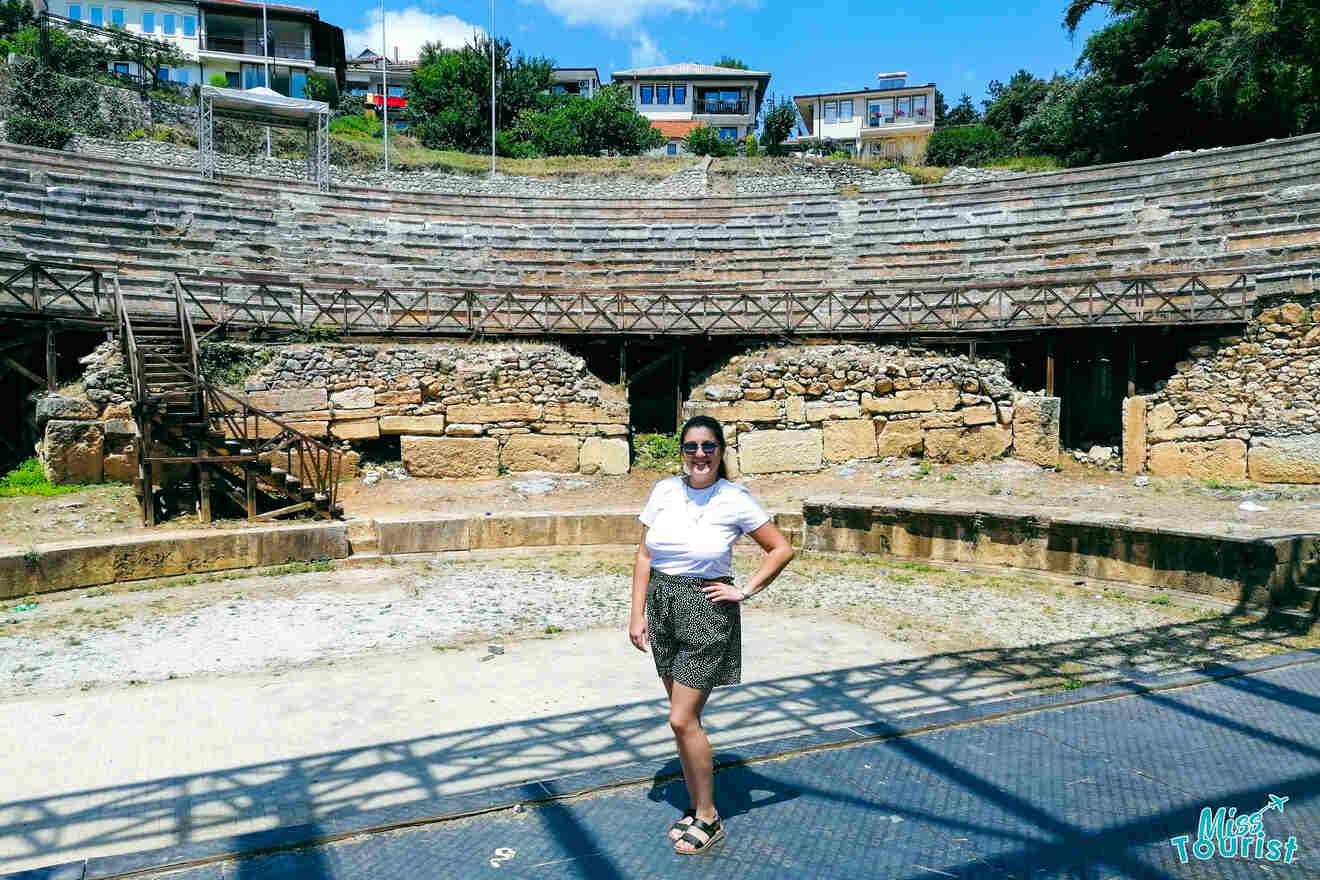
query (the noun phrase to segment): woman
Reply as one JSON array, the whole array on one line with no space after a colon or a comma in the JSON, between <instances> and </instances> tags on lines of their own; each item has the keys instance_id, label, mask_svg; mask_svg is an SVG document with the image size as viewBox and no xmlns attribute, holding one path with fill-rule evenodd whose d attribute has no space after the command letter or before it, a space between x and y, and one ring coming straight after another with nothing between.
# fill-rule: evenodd
<instances>
[{"instance_id":1,"label":"woman","mask_svg":"<svg viewBox=\"0 0 1320 880\"><path fill-rule=\"evenodd\" d=\"M715 809L712 752L701 724L701 714L713 687L739 683L741 667L740 604L766 587L795 556L788 541L746 489L727 481L723 458L726 445L721 424L711 417L698 416L688 420L679 434L684 474L658 482L640 518L645 528L635 558L629 637L637 650L646 651L649 642L657 670L670 700L670 720L691 806L668 832L676 853L691 854L705 852L726 834ZM732 544L743 534L749 534L767 554L743 588L735 587L732 576Z\"/></svg>"}]
</instances>

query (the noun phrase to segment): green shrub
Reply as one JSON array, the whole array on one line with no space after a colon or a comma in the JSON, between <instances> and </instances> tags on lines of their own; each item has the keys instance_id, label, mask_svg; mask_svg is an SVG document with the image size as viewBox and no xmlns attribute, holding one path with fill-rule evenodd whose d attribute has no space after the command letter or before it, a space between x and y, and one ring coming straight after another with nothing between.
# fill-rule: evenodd
<instances>
[{"instance_id":1,"label":"green shrub","mask_svg":"<svg viewBox=\"0 0 1320 880\"><path fill-rule=\"evenodd\" d=\"M635 434L633 443L636 466L641 469L673 473L677 473L680 466L679 436L676 432L672 434Z\"/></svg>"},{"instance_id":2,"label":"green shrub","mask_svg":"<svg viewBox=\"0 0 1320 880\"><path fill-rule=\"evenodd\" d=\"M745 155L750 158L759 156L759 147L756 138L754 134L749 133L745 139Z\"/></svg>"},{"instance_id":3,"label":"green shrub","mask_svg":"<svg viewBox=\"0 0 1320 880\"><path fill-rule=\"evenodd\" d=\"M383 131L383 125L379 119L362 115L353 115L351 116L341 116L332 120L330 127L331 133L343 136L364 139L378 139L382 137Z\"/></svg>"},{"instance_id":4,"label":"green shrub","mask_svg":"<svg viewBox=\"0 0 1320 880\"><path fill-rule=\"evenodd\" d=\"M80 490L84 486L70 485L54 485L47 480L39 460L33 457L24 461L16 468L0 479L0 497L35 496L47 496L63 494Z\"/></svg>"},{"instance_id":5,"label":"green shrub","mask_svg":"<svg viewBox=\"0 0 1320 880\"><path fill-rule=\"evenodd\" d=\"M718 132L714 127L708 125L693 130L685 140L685 146L688 152L700 156L729 157L736 154L736 141L721 139Z\"/></svg>"},{"instance_id":6,"label":"green shrub","mask_svg":"<svg viewBox=\"0 0 1320 880\"><path fill-rule=\"evenodd\" d=\"M224 88L228 88L228 81L224 74L220 73L213 73L209 79L209 84L215 87Z\"/></svg>"},{"instance_id":7,"label":"green shrub","mask_svg":"<svg viewBox=\"0 0 1320 880\"><path fill-rule=\"evenodd\" d=\"M40 120L21 115L11 115L8 121L7 136L10 143L29 145L51 149L65 149L74 136L73 130L57 123Z\"/></svg>"},{"instance_id":8,"label":"green shrub","mask_svg":"<svg viewBox=\"0 0 1320 880\"><path fill-rule=\"evenodd\" d=\"M266 348L257 348L224 342L206 342L198 346L199 365L205 379L213 384L224 385L238 385L273 359L276 351Z\"/></svg>"},{"instance_id":9,"label":"green shrub","mask_svg":"<svg viewBox=\"0 0 1320 880\"><path fill-rule=\"evenodd\" d=\"M957 165L979 165L1012 153L1012 143L999 132L984 124L940 129L933 133L927 145L925 160L928 165L949 167Z\"/></svg>"}]
</instances>

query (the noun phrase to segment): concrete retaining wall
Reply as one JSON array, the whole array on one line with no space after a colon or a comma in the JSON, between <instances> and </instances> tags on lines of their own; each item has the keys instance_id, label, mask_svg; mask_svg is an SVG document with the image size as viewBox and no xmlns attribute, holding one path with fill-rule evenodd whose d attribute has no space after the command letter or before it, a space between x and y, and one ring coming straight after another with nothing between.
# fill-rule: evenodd
<instances>
[{"instance_id":1,"label":"concrete retaining wall","mask_svg":"<svg viewBox=\"0 0 1320 880\"><path fill-rule=\"evenodd\" d=\"M14 550L0 551L0 599L133 580L283 564L288 562L346 558L349 554L348 525L343 523L315 523L225 531L193 531L144 536L118 536L75 544L42 544L23 551Z\"/></svg>"},{"instance_id":2,"label":"concrete retaining wall","mask_svg":"<svg viewBox=\"0 0 1320 880\"><path fill-rule=\"evenodd\" d=\"M809 500L804 504L805 549L884 554L902 557L1007 566L1176 589L1254 605L1266 605L1272 593L1280 593L1304 583L1315 561L1320 539L1315 535L1250 538L1196 533L1091 520L1084 517L1051 518L1006 511L851 501Z\"/></svg>"}]
</instances>

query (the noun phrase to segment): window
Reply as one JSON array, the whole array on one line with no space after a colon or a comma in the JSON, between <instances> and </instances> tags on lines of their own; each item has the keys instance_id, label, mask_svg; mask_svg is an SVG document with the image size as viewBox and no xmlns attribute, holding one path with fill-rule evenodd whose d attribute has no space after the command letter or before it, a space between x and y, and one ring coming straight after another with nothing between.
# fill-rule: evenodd
<instances>
[{"instance_id":1,"label":"window","mask_svg":"<svg viewBox=\"0 0 1320 880\"><path fill-rule=\"evenodd\" d=\"M748 104L743 94L739 89L699 89L695 95L695 105L693 109L695 113L718 114L744 114L748 112Z\"/></svg>"},{"instance_id":2,"label":"window","mask_svg":"<svg viewBox=\"0 0 1320 880\"><path fill-rule=\"evenodd\" d=\"M235 89L240 88L240 74L236 71L225 71L224 74L226 81L226 87Z\"/></svg>"},{"instance_id":3,"label":"window","mask_svg":"<svg viewBox=\"0 0 1320 880\"><path fill-rule=\"evenodd\" d=\"M837 120L838 108L838 103L834 101L828 101L824 103L823 112L823 121L826 123L834 122Z\"/></svg>"},{"instance_id":4,"label":"window","mask_svg":"<svg viewBox=\"0 0 1320 880\"><path fill-rule=\"evenodd\" d=\"M248 89L266 85L264 65L245 63L242 66L242 88Z\"/></svg>"},{"instance_id":5,"label":"window","mask_svg":"<svg viewBox=\"0 0 1320 880\"><path fill-rule=\"evenodd\" d=\"M656 104L664 105L669 103L670 87L667 85L658 85L655 90Z\"/></svg>"},{"instance_id":6,"label":"window","mask_svg":"<svg viewBox=\"0 0 1320 880\"><path fill-rule=\"evenodd\" d=\"M672 89L672 103L676 105L683 105L687 103L686 94L686 86L680 85L675 85Z\"/></svg>"},{"instance_id":7,"label":"window","mask_svg":"<svg viewBox=\"0 0 1320 880\"><path fill-rule=\"evenodd\" d=\"M405 89L403 87L391 86L388 89L389 95L393 97L403 97L405 93Z\"/></svg>"},{"instance_id":8,"label":"window","mask_svg":"<svg viewBox=\"0 0 1320 880\"><path fill-rule=\"evenodd\" d=\"M678 150L677 143L672 142L667 145L666 153L670 156L676 156Z\"/></svg>"},{"instance_id":9,"label":"window","mask_svg":"<svg viewBox=\"0 0 1320 880\"><path fill-rule=\"evenodd\" d=\"M188 70L176 70L176 81L181 84L188 84L190 79Z\"/></svg>"},{"instance_id":10,"label":"window","mask_svg":"<svg viewBox=\"0 0 1320 880\"><path fill-rule=\"evenodd\" d=\"M649 85L640 86L640 104L645 105L649 105L653 103L653 87Z\"/></svg>"},{"instance_id":11,"label":"window","mask_svg":"<svg viewBox=\"0 0 1320 880\"><path fill-rule=\"evenodd\" d=\"M167 35L173 35L175 32L175 15L173 14L167 13L162 15L162 32Z\"/></svg>"},{"instance_id":12,"label":"window","mask_svg":"<svg viewBox=\"0 0 1320 880\"><path fill-rule=\"evenodd\" d=\"M923 120L927 119L927 95L923 95L913 96L913 115L916 119Z\"/></svg>"},{"instance_id":13,"label":"window","mask_svg":"<svg viewBox=\"0 0 1320 880\"><path fill-rule=\"evenodd\" d=\"M184 36L195 36L196 32L196 17L192 15L184 15L182 18L182 27Z\"/></svg>"},{"instance_id":14,"label":"window","mask_svg":"<svg viewBox=\"0 0 1320 880\"><path fill-rule=\"evenodd\" d=\"M868 116L867 125L873 127L894 122L894 102L892 98L871 100L868 105Z\"/></svg>"},{"instance_id":15,"label":"window","mask_svg":"<svg viewBox=\"0 0 1320 880\"><path fill-rule=\"evenodd\" d=\"M299 70L292 70L290 78L290 90L289 97L296 98L307 98L306 92L307 72ZM390 89L391 94L395 91L392 86Z\"/></svg>"},{"instance_id":16,"label":"window","mask_svg":"<svg viewBox=\"0 0 1320 880\"><path fill-rule=\"evenodd\" d=\"M909 121L912 115L912 100L911 96L906 96L895 99L895 106L896 104L895 115L896 119L903 121Z\"/></svg>"},{"instance_id":17,"label":"window","mask_svg":"<svg viewBox=\"0 0 1320 880\"><path fill-rule=\"evenodd\" d=\"M127 62L114 62L114 72L118 75L129 76L129 66Z\"/></svg>"},{"instance_id":18,"label":"window","mask_svg":"<svg viewBox=\"0 0 1320 880\"><path fill-rule=\"evenodd\" d=\"M69 5L67 11L68 12L67 17L72 20L81 21L82 17L82 7L79 5Z\"/></svg>"},{"instance_id":19,"label":"window","mask_svg":"<svg viewBox=\"0 0 1320 880\"><path fill-rule=\"evenodd\" d=\"M731 140L736 141L738 138L738 131L737 127L721 127L719 130L719 139L728 141Z\"/></svg>"},{"instance_id":20,"label":"window","mask_svg":"<svg viewBox=\"0 0 1320 880\"><path fill-rule=\"evenodd\" d=\"M103 26L103 7L94 6L89 8L90 16L90 23L94 26L99 27Z\"/></svg>"},{"instance_id":21,"label":"window","mask_svg":"<svg viewBox=\"0 0 1320 880\"><path fill-rule=\"evenodd\" d=\"M125 10L121 8L111 8L111 26L119 28L124 28L126 19Z\"/></svg>"},{"instance_id":22,"label":"window","mask_svg":"<svg viewBox=\"0 0 1320 880\"><path fill-rule=\"evenodd\" d=\"M853 101L849 100L845 101L841 100L839 103L838 114L838 119L840 122L847 121L851 121L853 117Z\"/></svg>"},{"instance_id":23,"label":"window","mask_svg":"<svg viewBox=\"0 0 1320 880\"><path fill-rule=\"evenodd\" d=\"M161 82L168 82L171 69L163 67L159 69L157 76L157 80Z\"/></svg>"},{"instance_id":24,"label":"window","mask_svg":"<svg viewBox=\"0 0 1320 880\"><path fill-rule=\"evenodd\" d=\"M141 27L142 32L147 34L154 33L155 29L154 13L150 12L143 12L141 22L142 22Z\"/></svg>"}]
</instances>

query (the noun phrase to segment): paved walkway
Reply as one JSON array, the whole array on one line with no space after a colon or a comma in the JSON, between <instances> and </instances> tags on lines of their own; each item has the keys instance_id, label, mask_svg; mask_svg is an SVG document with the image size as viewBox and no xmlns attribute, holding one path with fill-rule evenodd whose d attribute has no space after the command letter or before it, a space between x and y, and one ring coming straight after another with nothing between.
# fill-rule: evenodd
<instances>
[{"instance_id":1,"label":"paved walkway","mask_svg":"<svg viewBox=\"0 0 1320 880\"><path fill-rule=\"evenodd\" d=\"M1320 662L1320 653L1304 652L1186 675L957 708L900 721L873 721L720 751L719 807L728 821L729 838L712 853L696 860L669 853L660 835L684 803L675 761L656 760L468 795L464 810L588 790L587 796L353 836L353 824L328 820L224 841L249 857L208 862L170 875L187 880L297 878L592 877L608 878L709 876L845 878L1034 878L1320 877ZM1261 813L1261 830L1292 862L1217 857L1180 863L1172 838L1196 835L1201 808L1223 806L1248 815L1271 803L1271 794L1289 798L1282 810ZM115 877L123 872L217 855L197 846L166 852L92 860L20 876L49 879ZM271 852L319 837L343 837L320 846ZM646 771L638 783L608 789L640 768Z\"/></svg>"}]
</instances>

